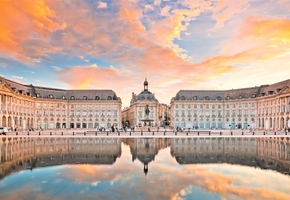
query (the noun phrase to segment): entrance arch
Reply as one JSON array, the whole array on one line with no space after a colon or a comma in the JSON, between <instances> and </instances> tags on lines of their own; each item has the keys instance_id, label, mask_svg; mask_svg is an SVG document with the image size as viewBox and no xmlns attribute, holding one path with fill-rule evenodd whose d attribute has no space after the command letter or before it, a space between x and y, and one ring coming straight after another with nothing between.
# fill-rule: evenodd
<instances>
[{"instance_id":1,"label":"entrance arch","mask_svg":"<svg viewBox=\"0 0 290 200\"><path fill-rule=\"evenodd\" d=\"M285 118L281 117L280 122L280 129L283 130L284 128L284 119Z\"/></svg>"},{"instance_id":2,"label":"entrance arch","mask_svg":"<svg viewBox=\"0 0 290 200\"><path fill-rule=\"evenodd\" d=\"M9 115L8 120L8 126L9 128L12 127L12 119Z\"/></svg>"},{"instance_id":3,"label":"entrance arch","mask_svg":"<svg viewBox=\"0 0 290 200\"><path fill-rule=\"evenodd\" d=\"M2 126L5 127L6 127L6 116L3 116L2 119Z\"/></svg>"}]
</instances>

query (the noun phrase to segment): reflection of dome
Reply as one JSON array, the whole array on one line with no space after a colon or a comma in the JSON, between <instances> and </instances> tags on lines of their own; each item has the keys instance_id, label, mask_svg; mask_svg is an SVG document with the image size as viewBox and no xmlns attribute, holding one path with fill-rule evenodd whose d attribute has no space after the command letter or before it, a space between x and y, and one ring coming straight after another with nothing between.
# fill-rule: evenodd
<instances>
[{"instance_id":1,"label":"reflection of dome","mask_svg":"<svg viewBox=\"0 0 290 200\"><path fill-rule=\"evenodd\" d=\"M146 155L143 154L139 155L141 154L137 154L137 159L141 162L146 165L155 159L155 155L153 154L146 154L148 155L144 154Z\"/></svg>"}]
</instances>

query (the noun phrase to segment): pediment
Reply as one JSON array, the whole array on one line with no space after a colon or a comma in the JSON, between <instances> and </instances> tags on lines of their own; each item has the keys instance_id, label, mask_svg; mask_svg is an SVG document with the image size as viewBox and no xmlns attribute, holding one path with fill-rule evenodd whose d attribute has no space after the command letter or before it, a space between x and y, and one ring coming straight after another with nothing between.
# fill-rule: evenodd
<instances>
[{"instance_id":1,"label":"pediment","mask_svg":"<svg viewBox=\"0 0 290 200\"><path fill-rule=\"evenodd\" d=\"M290 93L290 89L289 86L285 86L280 92L280 94L285 94Z\"/></svg>"},{"instance_id":2,"label":"pediment","mask_svg":"<svg viewBox=\"0 0 290 200\"><path fill-rule=\"evenodd\" d=\"M6 92L14 93L14 92L7 84L3 84L1 85L0 86L0 90Z\"/></svg>"}]
</instances>

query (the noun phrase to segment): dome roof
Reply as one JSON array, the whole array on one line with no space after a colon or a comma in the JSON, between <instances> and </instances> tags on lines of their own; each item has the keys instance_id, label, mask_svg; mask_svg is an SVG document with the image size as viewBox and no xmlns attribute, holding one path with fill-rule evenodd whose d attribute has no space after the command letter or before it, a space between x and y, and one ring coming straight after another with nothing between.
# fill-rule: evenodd
<instances>
[{"instance_id":1,"label":"dome roof","mask_svg":"<svg viewBox=\"0 0 290 200\"><path fill-rule=\"evenodd\" d=\"M155 100L155 98L153 94L149 91L143 91L137 96L137 100Z\"/></svg>"}]
</instances>

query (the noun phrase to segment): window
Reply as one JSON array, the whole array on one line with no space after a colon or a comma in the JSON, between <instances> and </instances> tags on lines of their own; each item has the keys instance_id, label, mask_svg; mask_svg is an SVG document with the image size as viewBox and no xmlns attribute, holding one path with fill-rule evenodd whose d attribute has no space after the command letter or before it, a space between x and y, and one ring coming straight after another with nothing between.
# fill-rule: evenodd
<instances>
[{"instance_id":1,"label":"window","mask_svg":"<svg viewBox=\"0 0 290 200\"><path fill-rule=\"evenodd\" d=\"M49 97L51 99L53 99L54 98L52 94L50 94Z\"/></svg>"},{"instance_id":2,"label":"window","mask_svg":"<svg viewBox=\"0 0 290 200\"><path fill-rule=\"evenodd\" d=\"M197 100L198 99L196 95L195 97L194 95L193 100Z\"/></svg>"},{"instance_id":3,"label":"window","mask_svg":"<svg viewBox=\"0 0 290 200\"><path fill-rule=\"evenodd\" d=\"M239 95L239 99L242 99L244 97L241 95Z\"/></svg>"},{"instance_id":4,"label":"window","mask_svg":"<svg viewBox=\"0 0 290 200\"><path fill-rule=\"evenodd\" d=\"M256 94L252 94L252 98L255 98L256 96Z\"/></svg>"},{"instance_id":5,"label":"window","mask_svg":"<svg viewBox=\"0 0 290 200\"><path fill-rule=\"evenodd\" d=\"M207 96L206 95L205 100L209 100L211 99Z\"/></svg>"},{"instance_id":6,"label":"window","mask_svg":"<svg viewBox=\"0 0 290 200\"><path fill-rule=\"evenodd\" d=\"M41 97L39 93L37 93L36 96L38 98L40 98Z\"/></svg>"},{"instance_id":7,"label":"window","mask_svg":"<svg viewBox=\"0 0 290 200\"><path fill-rule=\"evenodd\" d=\"M62 98L64 100L67 98L63 95Z\"/></svg>"},{"instance_id":8,"label":"window","mask_svg":"<svg viewBox=\"0 0 290 200\"><path fill-rule=\"evenodd\" d=\"M83 96L83 100L87 100L87 96Z\"/></svg>"},{"instance_id":9,"label":"window","mask_svg":"<svg viewBox=\"0 0 290 200\"><path fill-rule=\"evenodd\" d=\"M95 96L95 100L100 100L100 97L99 96Z\"/></svg>"},{"instance_id":10,"label":"window","mask_svg":"<svg viewBox=\"0 0 290 200\"><path fill-rule=\"evenodd\" d=\"M219 96L218 95L217 100L221 100L223 99Z\"/></svg>"},{"instance_id":11,"label":"window","mask_svg":"<svg viewBox=\"0 0 290 200\"><path fill-rule=\"evenodd\" d=\"M70 100L75 100L75 98L76 97L72 96L71 95Z\"/></svg>"},{"instance_id":12,"label":"window","mask_svg":"<svg viewBox=\"0 0 290 200\"><path fill-rule=\"evenodd\" d=\"M227 96L226 99L229 100L232 98L229 96Z\"/></svg>"},{"instance_id":13,"label":"window","mask_svg":"<svg viewBox=\"0 0 290 200\"><path fill-rule=\"evenodd\" d=\"M113 97L109 96L108 95L107 100L112 100L112 98Z\"/></svg>"}]
</instances>

